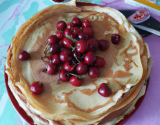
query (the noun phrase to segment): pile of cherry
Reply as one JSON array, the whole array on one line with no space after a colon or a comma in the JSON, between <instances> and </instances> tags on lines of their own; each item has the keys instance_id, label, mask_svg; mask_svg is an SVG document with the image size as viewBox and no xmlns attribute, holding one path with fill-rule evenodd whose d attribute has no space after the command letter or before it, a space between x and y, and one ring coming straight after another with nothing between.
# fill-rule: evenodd
<instances>
[{"instance_id":1,"label":"pile of cherry","mask_svg":"<svg viewBox=\"0 0 160 125\"><path fill-rule=\"evenodd\" d=\"M94 52L99 49L100 51L104 51L108 48L109 44L110 43L106 40L98 40L94 38L94 32L92 28L91 29L91 24L89 20L86 20L82 22L78 17L76 17L72 19L71 23L66 24L64 21L59 21L57 24L57 30L56 35L51 35L47 40L47 44L46 48L48 53L44 53L44 56L40 58L46 62L46 70L47 74L52 75L56 73L58 69L58 65L62 65L63 69L59 72L59 79L64 82L68 81L74 86L79 86L82 84L83 78L82 80L82 75L88 73L89 78L95 78L99 77L100 72L99 68L103 68L105 65L105 61L103 57L96 56ZM111 91L106 83L102 83L99 88L98 90L99 94L105 97L107 97L111 95ZM38 94L42 92L43 90L43 85L41 82L37 81L32 84L30 89L34 94ZM21 61L29 59L29 54L25 51L21 51L19 54L19 58ZM120 36L117 34L113 34L111 38L112 43L114 44L118 44L120 40ZM50 56L46 55L49 53Z\"/></svg>"}]
</instances>

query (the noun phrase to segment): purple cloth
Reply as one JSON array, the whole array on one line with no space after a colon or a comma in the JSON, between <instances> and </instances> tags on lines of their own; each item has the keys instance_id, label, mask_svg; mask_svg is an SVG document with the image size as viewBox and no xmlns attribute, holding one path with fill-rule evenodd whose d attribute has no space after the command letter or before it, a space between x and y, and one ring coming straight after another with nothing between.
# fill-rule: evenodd
<instances>
[{"instance_id":1,"label":"purple cloth","mask_svg":"<svg viewBox=\"0 0 160 125\"><path fill-rule=\"evenodd\" d=\"M151 73L150 78L148 89L145 97L142 103L139 108L136 112L124 125L160 125L160 75L160 37L157 36L152 34L152 35L149 36L144 38L144 41L148 44L151 56L152 56L154 62L153 65ZM123 0L101 0L103 1L99 4L101 5L111 7L117 9L138 9L138 8L125 3L124 2ZM158 20L160 23L160 16L154 15L156 14L151 14L151 16Z\"/></svg>"}]
</instances>

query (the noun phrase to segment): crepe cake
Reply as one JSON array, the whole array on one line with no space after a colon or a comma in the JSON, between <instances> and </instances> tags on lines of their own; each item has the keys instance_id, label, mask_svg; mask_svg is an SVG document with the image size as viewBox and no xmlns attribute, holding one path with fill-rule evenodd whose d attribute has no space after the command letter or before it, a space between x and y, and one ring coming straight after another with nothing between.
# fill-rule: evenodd
<instances>
[{"instance_id":1,"label":"crepe cake","mask_svg":"<svg viewBox=\"0 0 160 125\"><path fill-rule=\"evenodd\" d=\"M148 78L148 68L149 51L146 44L138 33L120 12L112 8L107 7L91 6L75 7L77 6L66 5L60 4L62 5L53 5L39 12L22 25L12 40L11 46L7 53L6 66L6 72L8 75L9 86L12 92L19 104L34 121L35 124L39 125L43 124L47 125L66 124L64 125L77 124L85 125L92 124L115 124L122 119L118 116L123 116L127 114L126 111L131 108L136 101L139 94L143 87L145 82ZM104 58L106 63L104 68L100 69L100 77L92 79L87 76L89 75L83 75L83 82L81 86L77 87L73 86L68 82L62 82L59 84L55 83L59 79L58 74L53 75L49 75L43 72L43 70L46 66L45 62L40 59L47 44L47 38L51 35L56 34L56 25L58 21L62 20L69 24L74 17L78 17L83 21L87 19L90 20L92 28L95 32L94 37L99 40L104 39L109 41L109 46L107 50L103 51L96 50L95 54ZM37 95L33 94L30 90L30 85L36 81L41 81L45 88L41 94ZM112 89L112 94L108 97L101 96L97 91L101 83L108 83L108 86ZM27 51L30 55L30 59L26 61L19 61L18 56L19 52L23 50ZM111 36L114 34L118 34L122 37L120 43L115 45L111 41ZM67 18L67 22L65 19L64 14Z\"/></svg>"}]
</instances>

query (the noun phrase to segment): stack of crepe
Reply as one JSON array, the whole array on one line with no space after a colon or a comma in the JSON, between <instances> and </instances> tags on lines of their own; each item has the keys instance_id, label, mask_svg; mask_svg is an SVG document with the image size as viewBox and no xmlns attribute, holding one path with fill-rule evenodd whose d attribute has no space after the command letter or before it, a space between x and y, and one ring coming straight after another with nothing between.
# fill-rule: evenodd
<instances>
[{"instance_id":1,"label":"stack of crepe","mask_svg":"<svg viewBox=\"0 0 160 125\"><path fill-rule=\"evenodd\" d=\"M149 51L146 44L138 33L120 12L114 9L106 7L92 6L74 7L76 6L62 5L53 5L39 12L21 26L16 35L13 37L10 49L8 51L6 63L6 71L9 80L8 84L12 92L19 104L34 121L38 125L44 124L45 125L52 125L59 124L71 125L108 124L116 124L125 115L131 111L140 94L143 95L145 91L144 86L145 81L147 80L150 72L148 68L149 62ZM109 41L109 48L104 51L97 50L95 54L104 58L106 63L104 68L100 70L100 77L91 80L87 74L83 76L83 84L79 87L74 87L68 82L62 82L59 84L55 83L59 78L58 73L54 75L49 75L43 72L43 70L46 66L45 62L40 59L41 55L42 55L47 44L47 38L51 35L56 34L56 25L58 21L62 20L69 24L74 17L78 17L83 21L87 19L91 21L91 26L95 33L94 36L97 40L104 39ZM30 91L30 85L36 81L41 81L44 85L45 89L42 94L36 95ZM108 97L104 97L99 94L97 90L101 83L108 83L108 84L112 91L112 95ZM19 52L23 50L27 51L31 56L30 60L24 61L19 61L18 56ZM111 38L112 34L118 34L122 37L120 43L116 45L111 42ZM67 22L65 19L64 14L67 18Z\"/></svg>"}]
</instances>

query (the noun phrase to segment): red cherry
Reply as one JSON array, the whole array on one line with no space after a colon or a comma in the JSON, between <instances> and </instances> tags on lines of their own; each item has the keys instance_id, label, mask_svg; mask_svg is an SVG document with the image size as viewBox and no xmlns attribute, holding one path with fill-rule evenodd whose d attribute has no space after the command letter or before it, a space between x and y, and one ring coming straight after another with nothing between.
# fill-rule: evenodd
<instances>
[{"instance_id":1,"label":"red cherry","mask_svg":"<svg viewBox=\"0 0 160 125\"><path fill-rule=\"evenodd\" d=\"M74 39L77 39L77 36L73 34L69 35Z\"/></svg>"},{"instance_id":2,"label":"red cherry","mask_svg":"<svg viewBox=\"0 0 160 125\"><path fill-rule=\"evenodd\" d=\"M74 27L72 23L68 23L67 26L68 29L73 29L73 27Z\"/></svg>"},{"instance_id":3,"label":"red cherry","mask_svg":"<svg viewBox=\"0 0 160 125\"><path fill-rule=\"evenodd\" d=\"M51 60L53 64L60 64L60 55L56 54L55 54L51 56Z\"/></svg>"},{"instance_id":4,"label":"red cherry","mask_svg":"<svg viewBox=\"0 0 160 125\"><path fill-rule=\"evenodd\" d=\"M86 41L82 40L81 40L77 42L75 46L76 47L76 51L80 53L85 53L87 48L87 44Z\"/></svg>"},{"instance_id":5,"label":"red cherry","mask_svg":"<svg viewBox=\"0 0 160 125\"><path fill-rule=\"evenodd\" d=\"M51 35L47 40L48 44L50 45L54 43L58 42L58 39L56 35Z\"/></svg>"},{"instance_id":6,"label":"red cherry","mask_svg":"<svg viewBox=\"0 0 160 125\"><path fill-rule=\"evenodd\" d=\"M76 26L80 27L82 24L81 20L77 17L75 17L72 19L72 23L75 27Z\"/></svg>"},{"instance_id":7,"label":"red cherry","mask_svg":"<svg viewBox=\"0 0 160 125\"><path fill-rule=\"evenodd\" d=\"M94 35L94 31L89 27L85 27L84 29L83 27L83 32L87 34L89 37L93 37Z\"/></svg>"},{"instance_id":8,"label":"red cherry","mask_svg":"<svg viewBox=\"0 0 160 125\"><path fill-rule=\"evenodd\" d=\"M47 63L46 67L47 71L48 76L49 75L52 75L56 73L58 69L56 65L52 63Z\"/></svg>"},{"instance_id":9,"label":"red cherry","mask_svg":"<svg viewBox=\"0 0 160 125\"><path fill-rule=\"evenodd\" d=\"M59 76L60 80L64 82L69 81L70 76L69 75L65 70L61 70L63 71L60 71Z\"/></svg>"},{"instance_id":10,"label":"red cherry","mask_svg":"<svg viewBox=\"0 0 160 125\"><path fill-rule=\"evenodd\" d=\"M72 66L69 62L65 62L63 66L64 70L65 70L69 72L75 71L74 70L75 65L73 63Z\"/></svg>"},{"instance_id":11,"label":"red cherry","mask_svg":"<svg viewBox=\"0 0 160 125\"><path fill-rule=\"evenodd\" d=\"M89 68L88 76L91 78L95 78L99 77L99 69L96 67L93 67Z\"/></svg>"},{"instance_id":12,"label":"red cherry","mask_svg":"<svg viewBox=\"0 0 160 125\"><path fill-rule=\"evenodd\" d=\"M60 54L60 60L63 62L70 62L72 59L72 55L71 51L70 51L66 49L64 49Z\"/></svg>"},{"instance_id":13,"label":"red cherry","mask_svg":"<svg viewBox=\"0 0 160 125\"><path fill-rule=\"evenodd\" d=\"M74 76L73 75L70 79L70 83L74 86L78 86L77 87L81 85L82 83L82 79L80 79Z\"/></svg>"},{"instance_id":14,"label":"red cherry","mask_svg":"<svg viewBox=\"0 0 160 125\"><path fill-rule=\"evenodd\" d=\"M61 31L57 31L56 34L57 38L61 40L62 39L64 38L64 33Z\"/></svg>"},{"instance_id":15,"label":"red cherry","mask_svg":"<svg viewBox=\"0 0 160 125\"><path fill-rule=\"evenodd\" d=\"M96 56L96 61L95 66L98 68L103 68L105 66L105 62L104 58Z\"/></svg>"},{"instance_id":16,"label":"red cherry","mask_svg":"<svg viewBox=\"0 0 160 125\"><path fill-rule=\"evenodd\" d=\"M108 97L112 94L112 91L111 90L106 83L103 83L99 86L98 91L98 92L101 96Z\"/></svg>"},{"instance_id":17,"label":"red cherry","mask_svg":"<svg viewBox=\"0 0 160 125\"><path fill-rule=\"evenodd\" d=\"M91 51L87 53L86 53L84 57L84 61L87 65L91 65L96 61L96 57L94 53Z\"/></svg>"},{"instance_id":18,"label":"red cherry","mask_svg":"<svg viewBox=\"0 0 160 125\"><path fill-rule=\"evenodd\" d=\"M64 31L65 37L67 35L71 36L72 34L70 29L66 28Z\"/></svg>"},{"instance_id":19,"label":"red cherry","mask_svg":"<svg viewBox=\"0 0 160 125\"><path fill-rule=\"evenodd\" d=\"M106 40L102 40L104 39L98 41L99 43L99 47L101 51L105 51L109 46L109 42Z\"/></svg>"},{"instance_id":20,"label":"red cherry","mask_svg":"<svg viewBox=\"0 0 160 125\"><path fill-rule=\"evenodd\" d=\"M78 27L74 27L73 30L73 32L71 32L75 35L77 35L81 32L83 31Z\"/></svg>"},{"instance_id":21,"label":"red cherry","mask_svg":"<svg viewBox=\"0 0 160 125\"><path fill-rule=\"evenodd\" d=\"M111 40L113 44L118 44L120 41L120 35L116 34L114 34L111 36Z\"/></svg>"},{"instance_id":22,"label":"red cherry","mask_svg":"<svg viewBox=\"0 0 160 125\"><path fill-rule=\"evenodd\" d=\"M63 31L66 27L66 23L63 21L59 21L57 24L57 28L58 30L62 30Z\"/></svg>"},{"instance_id":23,"label":"red cherry","mask_svg":"<svg viewBox=\"0 0 160 125\"><path fill-rule=\"evenodd\" d=\"M85 20L84 22L83 20L82 27L91 27L91 24L89 20Z\"/></svg>"},{"instance_id":24,"label":"red cherry","mask_svg":"<svg viewBox=\"0 0 160 125\"><path fill-rule=\"evenodd\" d=\"M76 59L72 59L72 64L75 64L73 65L77 64L77 60Z\"/></svg>"},{"instance_id":25,"label":"red cherry","mask_svg":"<svg viewBox=\"0 0 160 125\"><path fill-rule=\"evenodd\" d=\"M53 0L51 1L58 2L63 2L65 0Z\"/></svg>"},{"instance_id":26,"label":"red cherry","mask_svg":"<svg viewBox=\"0 0 160 125\"><path fill-rule=\"evenodd\" d=\"M19 60L24 61L30 59L30 54L29 53L25 51L21 51L18 56Z\"/></svg>"},{"instance_id":27,"label":"red cherry","mask_svg":"<svg viewBox=\"0 0 160 125\"><path fill-rule=\"evenodd\" d=\"M50 51L48 51L52 54L55 54L59 52L60 50L60 45L57 43L53 43L50 47Z\"/></svg>"},{"instance_id":28,"label":"red cherry","mask_svg":"<svg viewBox=\"0 0 160 125\"><path fill-rule=\"evenodd\" d=\"M34 82L30 87L30 89L33 94L39 94L43 92L43 83L38 81L36 82Z\"/></svg>"},{"instance_id":29,"label":"red cherry","mask_svg":"<svg viewBox=\"0 0 160 125\"><path fill-rule=\"evenodd\" d=\"M81 75L86 73L88 69L87 65L83 62L80 62L76 67L76 72Z\"/></svg>"},{"instance_id":30,"label":"red cherry","mask_svg":"<svg viewBox=\"0 0 160 125\"><path fill-rule=\"evenodd\" d=\"M86 33L82 32L78 34L78 38L82 40L88 40L89 37Z\"/></svg>"},{"instance_id":31,"label":"red cherry","mask_svg":"<svg viewBox=\"0 0 160 125\"><path fill-rule=\"evenodd\" d=\"M63 38L62 43L66 49L67 48L70 49L73 43L71 39L67 38Z\"/></svg>"},{"instance_id":32,"label":"red cherry","mask_svg":"<svg viewBox=\"0 0 160 125\"><path fill-rule=\"evenodd\" d=\"M98 41L94 38L90 38L87 42L87 51L93 51L94 52L98 49L99 45Z\"/></svg>"}]
</instances>

